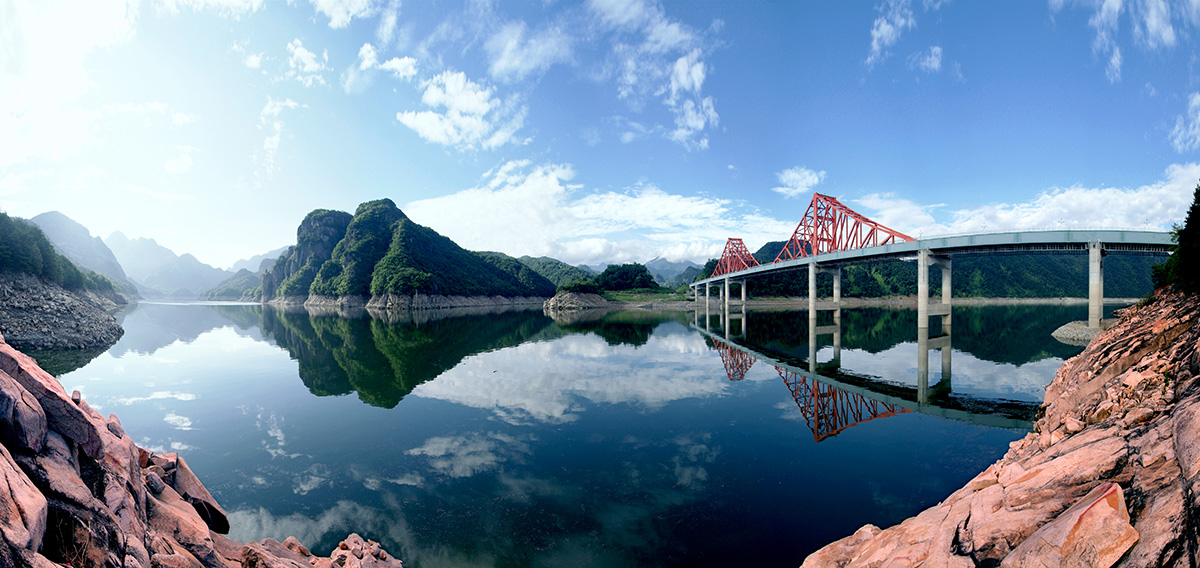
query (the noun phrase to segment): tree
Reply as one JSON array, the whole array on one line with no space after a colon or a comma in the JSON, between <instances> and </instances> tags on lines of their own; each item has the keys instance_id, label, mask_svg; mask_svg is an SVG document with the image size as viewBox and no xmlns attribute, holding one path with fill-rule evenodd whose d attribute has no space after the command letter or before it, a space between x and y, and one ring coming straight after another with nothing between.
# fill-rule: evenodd
<instances>
[{"instance_id":1,"label":"tree","mask_svg":"<svg viewBox=\"0 0 1200 568\"><path fill-rule=\"evenodd\" d=\"M1174 284L1188 292L1200 292L1200 229L1200 184L1194 189L1193 200L1183 226L1176 225L1173 232L1173 239L1177 245L1174 254L1163 263L1154 267L1153 279L1156 287Z\"/></svg>"},{"instance_id":2,"label":"tree","mask_svg":"<svg viewBox=\"0 0 1200 568\"><path fill-rule=\"evenodd\" d=\"M605 290L614 291L647 288L653 289L658 287L649 271L644 265L637 263L630 263L621 265L609 265L596 279L596 283Z\"/></svg>"}]
</instances>

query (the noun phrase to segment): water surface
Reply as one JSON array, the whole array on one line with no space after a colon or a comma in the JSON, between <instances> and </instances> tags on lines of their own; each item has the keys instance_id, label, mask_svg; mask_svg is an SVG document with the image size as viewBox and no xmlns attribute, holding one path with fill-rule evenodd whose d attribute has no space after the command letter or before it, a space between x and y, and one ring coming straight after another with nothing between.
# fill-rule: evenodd
<instances>
[{"instance_id":1,"label":"water surface","mask_svg":"<svg viewBox=\"0 0 1200 568\"><path fill-rule=\"evenodd\" d=\"M891 525L936 503L999 457L1020 436L1062 360L1080 351L1048 336L1060 324L1086 316L1086 306L1009 306L954 309L949 380L943 381L940 351L929 356L929 395L919 401L917 332L913 310L843 309L837 362L831 335L818 336L817 361L832 380L820 381L795 374L809 367L808 319L805 312L752 312L734 326L747 332L724 345L721 318L709 319L710 334L700 333L704 319L691 313L624 313L560 324L538 312L343 317L244 305L175 305L142 303L124 315L121 342L60 379L104 413L116 413L138 444L156 451L179 451L231 515L233 539L296 536L316 552L326 553L351 530L377 540L411 566L616 566L729 565L796 566L809 552L866 524ZM942 408L956 409L958 420L939 417Z\"/></svg>"}]
</instances>

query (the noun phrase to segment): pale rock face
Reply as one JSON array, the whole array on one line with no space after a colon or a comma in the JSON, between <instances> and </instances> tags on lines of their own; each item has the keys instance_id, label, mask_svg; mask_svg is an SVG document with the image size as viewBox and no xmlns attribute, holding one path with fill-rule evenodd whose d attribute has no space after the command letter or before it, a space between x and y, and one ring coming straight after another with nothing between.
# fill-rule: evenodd
<instances>
[{"instance_id":1,"label":"pale rock face","mask_svg":"<svg viewBox=\"0 0 1200 568\"><path fill-rule=\"evenodd\" d=\"M19 468L6 448L0 445L0 487L4 488L0 493L0 532L9 546L35 551L40 547L46 531L48 514L47 501L34 484Z\"/></svg>"},{"instance_id":2,"label":"pale rock face","mask_svg":"<svg viewBox=\"0 0 1200 568\"><path fill-rule=\"evenodd\" d=\"M1118 566L1123 567L1198 566L1190 551L1200 549L1200 527L1193 526L1200 511L1200 383L1194 374L1200 367L1200 301L1169 291L1148 306L1125 311L1120 322L1094 340L1083 353L1065 363L1047 389L1043 416L1035 423L1035 431L1012 444L1007 454L941 503L896 526L881 530L869 526L812 554L803 566L972 566L983 563L1011 566Z\"/></svg>"}]
</instances>

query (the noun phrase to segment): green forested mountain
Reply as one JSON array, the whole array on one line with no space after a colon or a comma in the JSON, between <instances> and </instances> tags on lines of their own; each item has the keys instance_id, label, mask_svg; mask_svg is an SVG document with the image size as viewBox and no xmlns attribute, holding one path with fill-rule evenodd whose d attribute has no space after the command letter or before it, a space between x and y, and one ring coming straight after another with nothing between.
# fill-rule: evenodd
<instances>
[{"instance_id":1,"label":"green forested mountain","mask_svg":"<svg viewBox=\"0 0 1200 568\"><path fill-rule=\"evenodd\" d=\"M547 279L557 287L575 281L594 277L595 273L580 267L573 266L561 261L548 257L538 257L522 256L517 260Z\"/></svg>"},{"instance_id":2,"label":"green forested mountain","mask_svg":"<svg viewBox=\"0 0 1200 568\"><path fill-rule=\"evenodd\" d=\"M555 285L515 259L499 253L478 253L465 250L449 239L408 219L389 198L360 204L353 216L337 211L315 210L306 217L297 230L297 245L290 247L262 277L263 300L284 296L328 295L333 296L425 293L432 295L553 296Z\"/></svg>"},{"instance_id":3,"label":"green forested mountain","mask_svg":"<svg viewBox=\"0 0 1200 568\"><path fill-rule=\"evenodd\" d=\"M0 212L0 271L27 273L60 285L68 289L85 289L108 292L113 291L113 284L105 277L87 270L82 271L69 260L56 252L53 246L38 227L31 223Z\"/></svg>"},{"instance_id":4,"label":"green forested mountain","mask_svg":"<svg viewBox=\"0 0 1200 568\"><path fill-rule=\"evenodd\" d=\"M200 296L200 300L237 300L253 296L256 289L261 290L262 279L259 274L243 268L231 277L222 282L212 289Z\"/></svg>"},{"instance_id":5,"label":"green forested mountain","mask_svg":"<svg viewBox=\"0 0 1200 568\"><path fill-rule=\"evenodd\" d=\"M1086 297L1088 293L1088 262L1085 254L1044 254L1008 253L987 255L957 255L953 261L952 295L960 297L994 297L1017 298L1053 297ZM845 266L842 271L842 295L852 297L870 297L915 295L917 283L916 262L892 259L861 263ZM1112 255L1104 259L1105 297L1142 297L1153 291L1152 266L1163 261L1162 256ZM753 278L750 283L751 294L764 296L807 296L807 271L799 270L787 273ZM765 243L753 256L762 264L773 262L785 241ZM832 277L821 274L818 278L818 294L826 296L832 294ZM931 267L930 292L940 293L941 278L938 269ZM710 261L703 276L710 274L715 262Z\"/></svg>"}]
</instances>

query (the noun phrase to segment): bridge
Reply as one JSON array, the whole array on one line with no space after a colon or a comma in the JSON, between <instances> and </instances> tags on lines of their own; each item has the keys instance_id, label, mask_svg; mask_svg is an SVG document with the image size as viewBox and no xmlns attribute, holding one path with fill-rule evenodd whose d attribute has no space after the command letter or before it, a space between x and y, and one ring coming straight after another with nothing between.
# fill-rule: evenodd
<instances>
[{"instance_id":1,"label":"bridge","mask_svg":"<svg viewBox=\"0 0 1200 568\"><path fill-rule=\"evenodd\" d=\"M759 264L739 238L730 238L711 276L690 284L697 303L703 297L707 307L713 284L717 285L721 301L727 309L731 302L745 303L748 295L748 280L754 277L807 268L810 319L820 309L839 309L841 298L841 267L853 263L889 259L914 260L918 263L918 328L927 328L931 316L941 316L948 326L951 300L952 259L959 255L1023 252L1061 253L1087 253L1089 260L1089 328L1099 328L1103 311L1103 257L1108 254L1164 254L1174 250L1170 233L1158 231L1120 230L1056 230L995 232L916 239L881 225L852 210L830 196L815 193L806 213L773 263ZM816 279L818 273L833 274L833 305L817 306ZM941 268L942 296L939 304L931 305L929 295L929 269L932 265ZM729 290L735 284L740 292L740 300L732 300Z\"/></svg>"}]
</instances>

